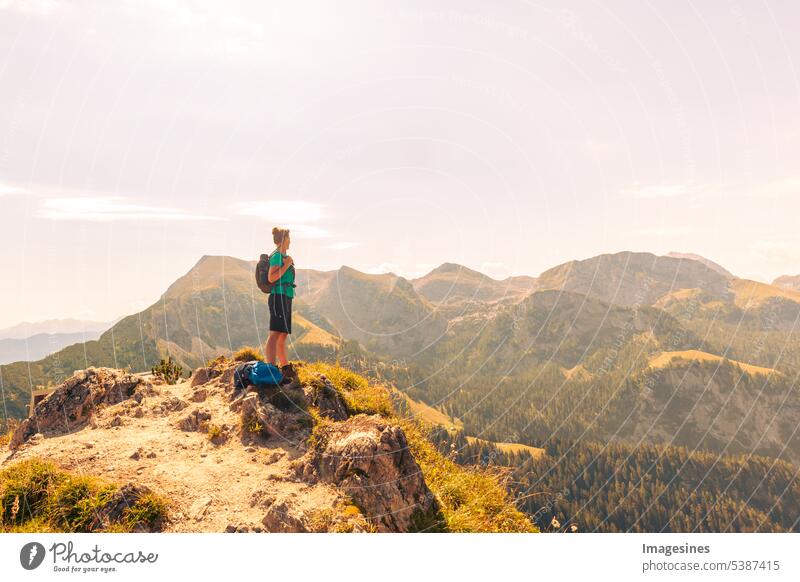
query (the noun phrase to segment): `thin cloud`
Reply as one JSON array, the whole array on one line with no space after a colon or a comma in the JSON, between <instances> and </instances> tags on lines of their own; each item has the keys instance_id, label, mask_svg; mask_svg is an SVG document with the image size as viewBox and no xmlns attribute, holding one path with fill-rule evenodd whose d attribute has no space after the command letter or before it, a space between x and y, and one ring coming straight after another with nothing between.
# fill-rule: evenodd
<instances>
[{"instance_id":1,"label":"thin cloud","mask_svg":"<svg viewBox=\"0 0 800 582\"><path fill-rule=\"evenodd\" d=\"M685 195L690 192L690 187L685 184L661 184L655 185L639 186L622 191L626 197L646 199L672 198Z\"/></svg>"},{"instance_id":2,"label":"thin cloud","mask_svg":"<svg viewBox=\"0 0 800 582\"><path fill-rule=\"evenodd\" d=\"M761 264L768 263L772 265L779 266L782 271L789 274L797 272L800 264L800 237L775 237L767 239L760 239L753 242L750 249L750 255Z\"/></svg>"},{"instance_id":3,"label":"thin cloud","mask_svg":"<svg viewBox=\"0 0 800 582\"><path fill-rule=\"evenodd\" d=\"M68 221L103 222L120 221L159 222L170 221L211 220L220 220L215 217L190 214L175 208L167 208L128 203L124 197L65 197L61 198L49 198L41 201L36 216L47 220Z\"/></svg>"},{"instance_id":4,"label":"thin cloud","mask_svg":"<svg viewBox=\"0 0 800 582\"><path fill-rule=\"evenodd\" d=\"M318 203L295 200L271 200L267 201L250 201L238 203L231 206L236 215L247 216L266 221L273 225L288 228L292 234L298 237L309 239L326 238L331 236L330 232L321 227L306 224L316 222L324 218L323 205Z\"/></svg>"},{"instance_id":5,"label":"thin cloud","mask_svg":"<svg viewBox=\"0 0 800 582\"><path fill-rule=\"evenodd\" d=\"M634 235L647 236L670 237L712 232L708 227L683 226L676 226L672 227L666 226L657 227L643 228L632 231Z\"/></svg>"},{"instance_id":6,"label":"thin cloud","mask_svg":"<svg viewBox=\"0 0 800 582\"><path fill-rule=\"evenodd\" d=\"M303 224L310 222L315 222L323 218L323 205L316 203L304 201L280 200L271 201L250 201L237 203L232 206L235 213L239 215L252 217L270 221L276 224L286 223Z\"/></svg>"},{"instance_id":7,"label":"thin cloud","mask_svg":"<svg viewBox=\"0 0 800 582\"><path fill-rule=\"evenodd\" d=\"M25 195L29 194L29 191L19 187L4 183L0 183L0 197L7 196L14 196Z\"/></svg>"},{"instance_id":8,"label":"thin cloud","mask_svg":"<svg viewBox=\"0 0 800 582\"><path fill-rule=\"evenodd\" d=\"M331 235L328 231L322 228L314 226L302 224L285 224L284 227L290 230L291 234L299 238L313 239L330 237Z\"/></svg>"},{"instance_id":9,"label":"thin cloud","mask_svg":"<svg viewBox=\"0 0 800 582\"><path fill-rule=\"evenodd\" d=\"M0 0L0 11L12 11L24 14L34 14L42 16L47 16L56 12L64 3L60 0Z\"/></svg>"},{"instance_id":10,"label":"thin cloud","mask_svg":"<svg viewBox=\"0 0 800 582\"><path fill-rule=\"evenodd\" d=\"M341 241L339 242L333 243L324 247L325 248L333 250L343 250L355 247L361 244L357 242L345 241Z\"/></svg>"},{"instance_id":11,"label":"thin cloud","mask_svg":"<svg viewBox=\"0 0 800 582\"><path fill-rule=\"evenodd\" d=\"M789 177L771 181L755 189L754 193L758 197L776 199L790 198L795 199L800 198L800 176L791 176Z\"/></svg>"}]
</instances>

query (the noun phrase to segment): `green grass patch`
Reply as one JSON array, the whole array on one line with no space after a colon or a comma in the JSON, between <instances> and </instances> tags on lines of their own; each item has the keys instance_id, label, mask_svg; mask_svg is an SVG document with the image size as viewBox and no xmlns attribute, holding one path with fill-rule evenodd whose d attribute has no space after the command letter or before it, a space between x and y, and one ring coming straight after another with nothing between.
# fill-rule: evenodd
<instances>
[{"instance_id":1,"label":"green grass patch","mask_svg":"<svg viewBox=\"0 0 800 582\"><path fill-rule=\"evenodd\" d=\"M109 524L98 518L113 501L120 488L116 485L94 477L73 475L58 468L52 463L37 459L31 459L16 463L0 471L0 532L82 532L105 531L124 532L157 530L168 514L168 504L154 493L143 493L136 498L131 505L126 507Z\"/></svg>"},{"instance_id":2,"label":"green grass patch","mask_svg":"<svg viewBox=\"0 0 800 582\"><path fill-rule=\"evenodd\" d=\"M298 367L298 375L302 383L306 384L310 382L316 374L324 374L339 391L345 392L368 387L369 383L367 379L360 375L338 365L321 362L305 363Z\"/></svg>"},{"instance_id":3,"label":"green grass patch","mask_svg":"<svg viewBox=\"0 0 800 582\"><path fill-rule=\"evenodd\" d=\"M305 364L299 366L298 375L303 384L311 384L317 380L317 374L325 375L342 398L350 415L363 414L377 414L387 417L394 416L395 411L390 391L382 386L370 384L367 379L360 375L334 364L319 362L311 364Z\"/></svg>"}]
</instances>

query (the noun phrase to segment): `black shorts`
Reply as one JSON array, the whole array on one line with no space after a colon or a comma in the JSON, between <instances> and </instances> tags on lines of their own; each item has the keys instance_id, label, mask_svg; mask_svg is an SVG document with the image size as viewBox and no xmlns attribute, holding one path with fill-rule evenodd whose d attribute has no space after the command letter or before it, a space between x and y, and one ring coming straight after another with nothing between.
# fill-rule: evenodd
<instances>
[{"instance_id":1,"label":"black shorts","mask_svg":"<svg viewBox=\"0 0 800 582\"><path fill-rule=\"evenodd\" d=\"M269 330L279 332L290 334L291 328L292 298L282 294L271 293L268 298L268 302L270 317Z\"/></svg>"}]
</instances>

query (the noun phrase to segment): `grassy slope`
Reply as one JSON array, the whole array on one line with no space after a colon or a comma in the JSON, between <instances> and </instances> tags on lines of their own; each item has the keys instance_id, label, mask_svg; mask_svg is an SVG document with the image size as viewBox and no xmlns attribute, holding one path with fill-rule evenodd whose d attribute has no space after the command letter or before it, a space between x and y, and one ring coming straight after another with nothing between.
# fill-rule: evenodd
<instances>
[{"instance_id":1,"label":"grassy slope","mask_svg":"<svg viewBox=\"0 0 800 582\"><path fill-rule=\"evenodd\" d=\"M351 413L380 414L403 427L412 453L420 466L428 486L436 496L441 506L441 514L437 520L427 524L425 529L431 531L472 532L532 532L537 531L527 516L518 510L498 476L482 469L463 467L441 455L426 436L426 430L420 423L399 416L393 406L390 389L370 383L365 378L342 367L328 364L318 363L305 365L300 368L301 381L309 382L315 373L323 373L328 377L342 397Z\"/></svg>"},{"instance_id":2,"label":"grassy slope","mask_svg":"<svg viewBox=\"0 0 800 582\"><path fill-rule=\"evenodd\" d=\"M800 303L800 292L776 286L745 279L737 279L732 282L731 289L735 295L735 302L737 306L744 308L771 298L779 298L788 299Z\"/></svg>"},{"instance_id":3,"label":"grassy slope","mask_svg":"<svg viewBox=\"0 0 800 582\"><path fill-rule=\"evenodd\" d=\"M652 357L649 362L650 367L656 369L662 369L668 367L674 360L689 361L712 362L719 362L723 360L723 357L698 350L685 350L683 351L662 352ZM752 375L762 374L763 375L769 375L775 373L775 369L751 365L733 360L728 360L733 364L739 367L744 371Z\"/></svg>"},{"instance_id":4,"label":"grassy slope","mask_svg":"<svg viewBox=\"0 0 800 582\"><path fill-rule=\"evenodd\" d=\"M440 411L422 402L415 400L399 390L394 390L394 394L403 399L413 418L419 419L430 424L443 426L449 430L463 430L463 422L457 418L452 418Z\"/></svg>"},{"instance_id":5,"label":"grassy slope","mask_svg":"<svg viewBox=\"0 0 800 582\"><path fill-rule=\"evenodd\" d=\"M530 454L535 460L545 454L545 449L517 443L509 443L489 441L475 437L470 436L466 436L467 441L471 444L478 444L482 443L492 446L505 453L518 453L525 452Z\"/></svg>"}]
</instances>

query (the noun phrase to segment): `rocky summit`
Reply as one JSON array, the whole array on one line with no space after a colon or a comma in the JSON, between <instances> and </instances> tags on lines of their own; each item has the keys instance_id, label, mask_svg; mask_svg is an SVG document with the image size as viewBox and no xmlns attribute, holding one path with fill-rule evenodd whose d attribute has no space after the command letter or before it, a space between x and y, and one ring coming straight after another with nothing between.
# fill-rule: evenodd
<instances>
[{"instance_id":1,"label":"rocky summit","mask_svg":"<svg viewBox=\"0 0 800 582\"><path fill-rule=\"evenodd\" d=\"M152 492L165 498L170 509L161 531L188 532L273 532L362 531L403 532L421 528L438 510L438 504L410 450L403 428L389 419L367 414L351 414L341 392L325 375L314 373L285 386L252 386L237 390L232 379L237 362L220 357L209 365L196 370L191 377L171 386L155 378L108 368L92 368L78 372L61 384L16 428L7 451L0 458L0 469L6 469L21 461L39 459L56 463L61 469L125 483L97 520L108 522L124 508L126 498Z\"/></svg>"}]
</instances>

